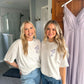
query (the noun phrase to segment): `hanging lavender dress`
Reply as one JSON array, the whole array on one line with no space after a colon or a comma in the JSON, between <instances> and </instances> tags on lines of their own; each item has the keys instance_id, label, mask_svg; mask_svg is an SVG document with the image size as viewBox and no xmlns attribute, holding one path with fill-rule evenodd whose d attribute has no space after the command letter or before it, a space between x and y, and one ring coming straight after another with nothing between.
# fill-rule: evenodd
<instances>
[{"instance_id":1,"label":"hanging lavender dress","mask_svg":"<svg viewBox=\"0 0 84 84\"><path fill-rule=\"evenodd\" d=\"M72 66L73 60L74 46L74 29L75 25L74 21L75 23L75 18L71 13L66 7L65 5L64 8L64 15L63 19L64 23L64 37L67 45L69 49L69 61L68 59L69 63L69 67L67 69L67 75L66 79L67 77L66 81L67 79L67 84L71 84L72 78L72 70L73 64ZM72 16L72 17L71 18L71 16Z\"/></svg>"},{"instance_id":2,"label":"hanging lavender dress","mask_svg":"<svg viewBox=\"0 0 84 84\"><path fill-rule=\"evenodd\" d=\"M80 39L79 50L80 48L79 52L78 63L77 76L77 80L78 80L76 84L84 84L84 8L83 8L78 15L78 20L77 20L78 22L78 26L80 29L79 33L80 31Z\"/></svg>"},{"instance_id":3,"label":"hanging lavender dress","mask_svg":"<svg viewBox=\"0 0 84 84\"><path fill-rule=\"evenodd\" d=\"M63 19L64 25L64 35L66 43L69 49L69 61L68 59L69 63L69 68L67 68L67 75L66 80L67 84L79 84L84 84L84 83L79 83L81 82L78 83L79 79L78 77L80 73L79 73L81 69L82 68L79 68L78 64L80 64L78 59L79 59L79 55L81 51L80 50L81 46L80 48L79 42L81 44L80 38L80 31L81 31L83 32L83 34L84 34L84 31L84 30L82 31L83 30L80 30L84 28L81 28L81 27L82 23L84 27L84 10L83 12L81 11L76 17L66 6L65 4L64 9L64 15ZM81 18L81 13L83 13L82 17ZM82 59L84 59L84 56L82 56L83 58ZM82 38L81 39L84 37L81 35ZM81 49L83 49L84 50L83 48L84 48L84 47ZM83 70L84 72L84 67ZM81 61L81 57L80 59ZM83 22L80 22L81 21Z\"/></svg>"}]
</instances>

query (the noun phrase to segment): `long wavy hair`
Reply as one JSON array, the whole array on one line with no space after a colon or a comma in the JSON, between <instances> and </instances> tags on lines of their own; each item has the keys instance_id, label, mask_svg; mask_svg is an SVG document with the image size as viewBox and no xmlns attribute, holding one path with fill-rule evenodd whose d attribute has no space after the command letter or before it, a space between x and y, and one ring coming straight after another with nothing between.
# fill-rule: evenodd
<instances>
[{"instance_id":1,"label":"long wavy hair","mask_svg":"<svg viewBox=\"0 0 84 84\"><path fill-rule=\"evenodd\" d=\"M49 24L51 24L55 25L56 31L56 37L55 35L54 40L58 46L58 48L57 49L60 54L61 54L62 51L63 55L63 59L65 57L67 53L66 49L65 42L62 31L60 27L60 26L57 21L53 20L50 20L50 22L49 20L45 26L44 31L44 39L45 41L49 39L48 38L46 34L47 28Z\"/></svg>"},{"instance_id":2,"label":"long wavy hair","mask_svg":"<svg viewBox=\"0 0 84 84\"><path fill-rule=\"evenodd\" d=\"M34 36L36 39L36 30L33 24L31 23L33 22L28 21L24 21L26 22L23 22L20 29L21 31L20 38L22 41L23 48L24 54L24 55L28 55L28 41L25 36L24 31L24 27L26 23L28 23L32 24L35 31L35 36Z\"/></svg>"}]
</instances>

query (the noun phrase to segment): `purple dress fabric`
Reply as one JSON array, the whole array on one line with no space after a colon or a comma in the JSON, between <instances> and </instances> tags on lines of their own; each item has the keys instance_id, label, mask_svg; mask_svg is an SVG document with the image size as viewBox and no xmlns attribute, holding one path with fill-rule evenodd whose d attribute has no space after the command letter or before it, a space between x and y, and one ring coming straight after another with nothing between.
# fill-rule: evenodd
<instances>
[{"instance_id":1,"label":"purple dress fabric","mask_svg":"<svg viewBox=\"0 0 84 84\"><path fill-rule=\"evenodd\" d=\"M83 38L84 34L84 28L83 30L84 24L84 10L83 8L77 16L75 16L66 6L65 4L64 9L64 15L63 19L64 25L64 37L67 45L69 49L69 60L68 58L69 63L69 67L67 69L66 84L80 84L84 84L84 83L82 83L84 80L84 76L83 78L84 74L82 74L84 71L84 66L82 71L83 72L79 72L81 71L81 67L80 65L84 65L83 64L84 61L81 61L81 59L84 59L84 50L83 52L84 48L83 50L84 46L84 42ZM83 79L82 81L81 77L82 75ZM82 50L82 54L81 52ZM79 65L80 67L79 69ZM81 73L81 75L79 74ZM80 79L79 77L80 75ZM83 42L82 41L83 39ZM83 44L83 47L82 45ZM81 83L80 82L81 80Z\"/></svg>"},{"instance_id":2,"label":"purple dress fabric","mask_svg":"<svg viewBox=\"0 0 84 84\"><path fill-rule=\"evenodd\" d=\"M78 26L80 29L79 33L80 32L79 36L80 35L79 49L79 52L78 63L77 76L77 80L78 80L76 84L84 84L84 8L83 8L78 15Z\"/></svg>"}]
</instances>

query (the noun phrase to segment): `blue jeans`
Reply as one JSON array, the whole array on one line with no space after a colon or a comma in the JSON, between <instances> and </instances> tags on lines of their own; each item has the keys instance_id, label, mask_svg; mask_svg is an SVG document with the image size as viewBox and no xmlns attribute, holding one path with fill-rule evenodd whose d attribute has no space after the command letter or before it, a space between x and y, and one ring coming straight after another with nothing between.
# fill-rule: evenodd
<instances>
[{"instance_id":1,"label":"blue jeans","mask_svg":"<svg viewBox=\"0 0 84 84\"><path fill-rule=\"evenodd\" d=\"M41 76L40 69L38 68L36 69L27 75L21 75L21 80L22 84L40 84Z\"/></svg>"},{"instance_id":2,"label":"blue jeans","mask_svg":"<svg viewBox=\"0 0 84 84\"><path fill-rule=\"evenodd\" d=\"M42 75L42 84L62 84L62 81L61 80L57 80L51 77L46 76L42 74L41 77Z\"/></svg>"}]
</instances>

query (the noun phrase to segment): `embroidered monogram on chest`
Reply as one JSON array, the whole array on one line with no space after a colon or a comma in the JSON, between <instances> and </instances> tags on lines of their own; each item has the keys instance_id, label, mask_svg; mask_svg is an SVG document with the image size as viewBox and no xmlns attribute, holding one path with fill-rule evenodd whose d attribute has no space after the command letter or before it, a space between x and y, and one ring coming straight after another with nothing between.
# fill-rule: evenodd
<instances>
[{"instance_id":1,"label":"embroidered monogram on chest","mask_svg":"<svg viewBox=\"0 0 84 84\"><path fill-rule=\"evenodd\" d=\"M56 53L56 49L52 49L51 51L50 49L50 56L52 56Z\"/></svg>"},{"instance_id":2,"label":"embroidered monogram on chest","mask_svg":"<svg viewBox=\"0 0 84 84\"><path fill-rule=\"evenodd\" d=\"M34 49L35 49L36 53L39 53L39 45L36 45Z\"/></svg>"}]
</instances>

